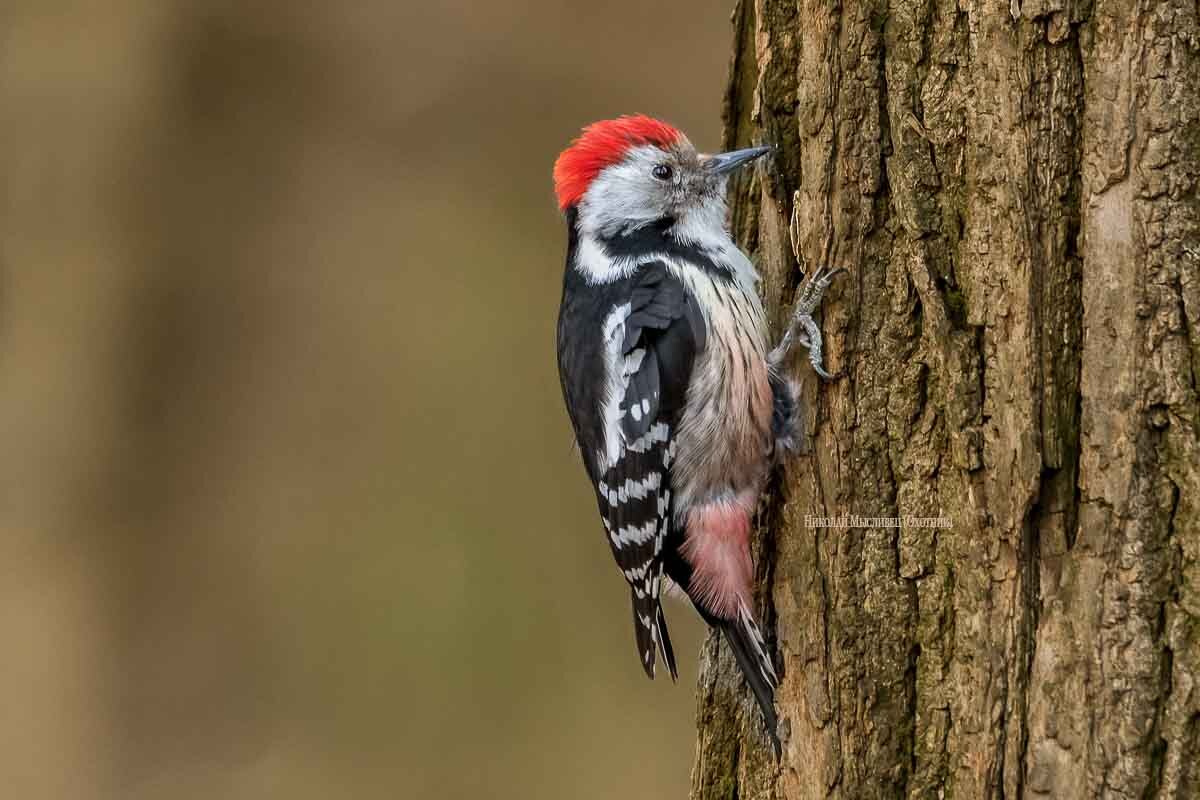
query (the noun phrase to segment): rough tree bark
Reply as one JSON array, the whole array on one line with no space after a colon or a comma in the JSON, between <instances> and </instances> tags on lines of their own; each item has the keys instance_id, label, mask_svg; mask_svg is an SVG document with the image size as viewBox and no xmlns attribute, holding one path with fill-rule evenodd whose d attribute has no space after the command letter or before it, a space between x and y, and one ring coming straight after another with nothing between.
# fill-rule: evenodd
<instances>
[{"instance_id":1,"label":"rough tree bark","mask_svg":"<svg viewBox=\"0 0 1200 800\"><path fill-rule=\"evenodd\" d=\"M785 755L777 767L728 652L713 638L704 646L694 798L1200 798L1200 218L1200 27L1195 0L740 0L726 113L726 146L778 143L776 161L734 189L734 230L759 263L777 329L802 271L824 264L847 267L823 306L827 366L844 375L820 386L799 357L812 452L788 465L762 508L758 552L761 609L774 635ZM804 515L846 515L950 517L951 528L807 528Z\"/></svg>"}]
</instances>

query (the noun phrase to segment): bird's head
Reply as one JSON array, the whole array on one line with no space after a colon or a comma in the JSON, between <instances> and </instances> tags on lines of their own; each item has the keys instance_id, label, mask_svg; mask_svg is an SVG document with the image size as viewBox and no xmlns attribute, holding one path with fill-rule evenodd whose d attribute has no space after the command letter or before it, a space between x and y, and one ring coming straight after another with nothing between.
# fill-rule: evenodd
<instances>
[{"instance_id":1,"label":"bird's head","mask_svg":"<svg viewBox=\"0 0 1200 800\"><path fill-rule=\"evenodd\" d=\"M756 147L715 155L699 154L684 134L669 124L639 114L591 124L557 159L554 169L555 190L561 210L577 209L580 228L602 234L616 234L669 218L685 224L702 219L724 225L724 191L727 178L733 171L770 151L770 147Z\"/></svg>"}]
</instances>

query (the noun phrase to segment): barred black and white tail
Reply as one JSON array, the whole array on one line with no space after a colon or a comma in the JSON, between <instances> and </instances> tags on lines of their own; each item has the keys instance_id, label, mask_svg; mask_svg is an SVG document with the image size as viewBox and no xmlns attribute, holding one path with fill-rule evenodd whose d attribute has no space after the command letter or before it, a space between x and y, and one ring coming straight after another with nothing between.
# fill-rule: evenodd
<instances>
[{"instance_id":1,"label":"barred black and white tail","mask_svg":"<svg viewBox=\"0 0 1200 800\"><path fill-rule=\"evenodd\" d=\"M764 640L749 610L742 605L736 621L718 621L719 625L743 674L749 685L763 715L765 724L777 757L781 756L781 745L777 731L778 720L774 706L774 697L777 679L770 656L766 651Z\"/></svg>"},{"instance_id":2,"label":"barred black and white tail","mask_svg":"<svg viewBox=\"0 0 1200 800\"><path fill-rule=\"evenodd\" d=\"M657 651L661 653L673 681L677 680L678 676L675 658L661 604L656 594L648 604L644 598L639 598L636 592L631 592L635 634L640 659L647 675L653 679Z\"/></svg>"}]
</instances>

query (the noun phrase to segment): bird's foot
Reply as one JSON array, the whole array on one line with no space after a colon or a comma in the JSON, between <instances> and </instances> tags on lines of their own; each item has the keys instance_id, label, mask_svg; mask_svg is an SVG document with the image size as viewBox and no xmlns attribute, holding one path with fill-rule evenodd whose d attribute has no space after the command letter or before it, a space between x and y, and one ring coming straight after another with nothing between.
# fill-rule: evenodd
<instances>
[{"instance_id":1,"label":"bird's foot","mask_svg":"<svg viewBox=\"0 0 1200 800\"><path fill-rule=\"evenodd\" d=\"M835 377L822 368L822 351L823 339L819 328L811 315L819 305L824 293L832 281L843 269L818 268L800 287L790 322L781 341L769 356L770 363L774 366L781 364L793 345L797 342L808 349L810 363L817 374L826 379Z\"/></svg>"}]
</instances>

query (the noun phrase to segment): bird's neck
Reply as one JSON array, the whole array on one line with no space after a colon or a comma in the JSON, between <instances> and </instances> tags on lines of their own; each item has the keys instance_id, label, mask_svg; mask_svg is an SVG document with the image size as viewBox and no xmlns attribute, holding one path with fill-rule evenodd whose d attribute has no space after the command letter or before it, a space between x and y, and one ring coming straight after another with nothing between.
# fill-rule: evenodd
<instances>
[{"instance_id":1,"label":"bird's neck","mask_svg":"<svg viewBox=\"0 0 1200 800\"><path fill-rule=\"evenodd\" d=\"M752 265L735 244L725 225L725 204L719 200L710 203L693 207L677 216L663 216L654 220L614 223L611 214L600 220L573 207L567 214L571 260L575 270L590 284L608 283L631 276L639 265L658 259L680 266L696 267L715 277L731 279L751 291L757 281Z\"/></svg>"}]
</instances>

